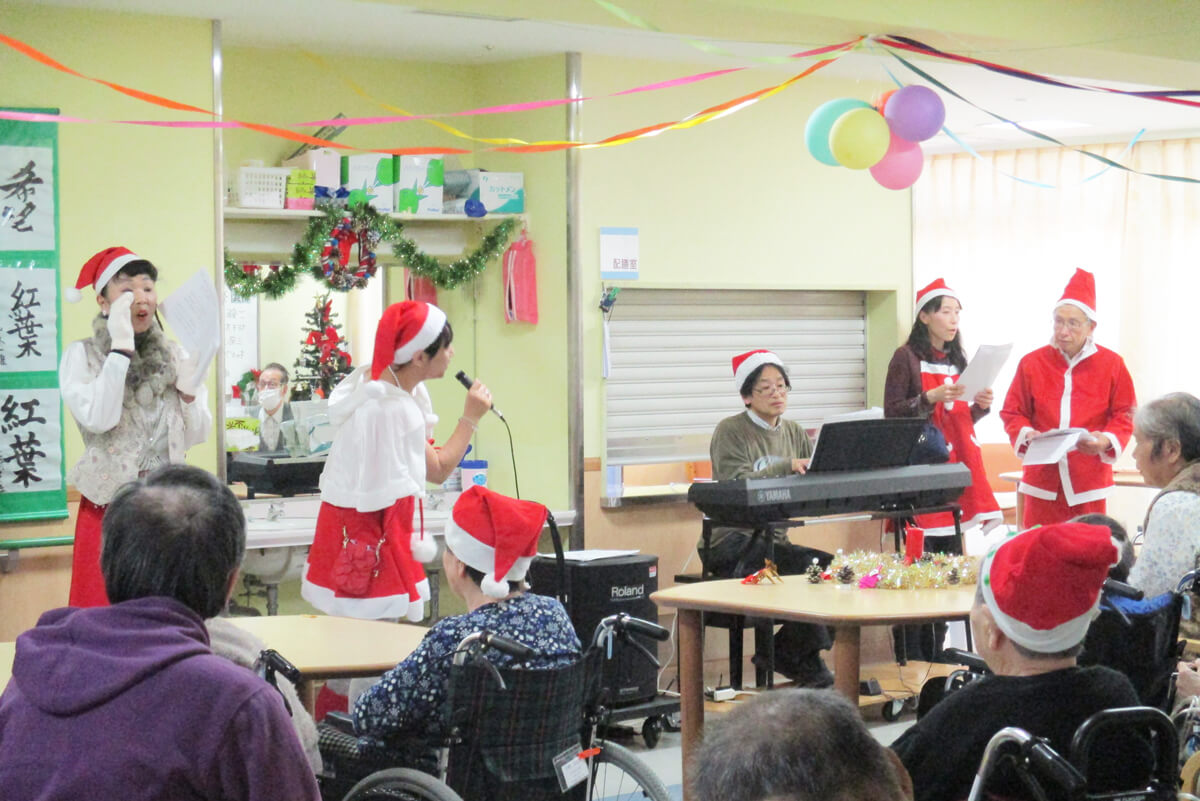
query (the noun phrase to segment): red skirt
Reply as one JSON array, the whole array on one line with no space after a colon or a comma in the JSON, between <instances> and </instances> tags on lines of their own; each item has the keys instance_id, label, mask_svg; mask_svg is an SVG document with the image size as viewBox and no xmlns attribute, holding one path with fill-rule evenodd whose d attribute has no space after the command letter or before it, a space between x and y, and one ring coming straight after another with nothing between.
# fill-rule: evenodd
<instances>
[{"instance_id":1,"label":"red skirt","mask_svg":"<svg viewBox=\"0 0 1200 801\"><path fill-rule=\"evenodd\" d=\"M421 565L412 555L410 542L412 530L414 498L410 496L397 501L390 507L370 512L361 512L323 502L318 515L313 544L309 552L302 582L302 596L313 606L327 614L368 619L393 618L421 619L424 615L424 603L430 597L428 581ZM377 542L380 537L384 538L376 567L366 592L360 595L349 595L342 591L335 580L334 569L343 548L343 540L346 536L368 542Z\"/></svg>"},{"instance_id":2,"label":"red skirt","mask_svg":"<svg viewBox=\"0 0 1200 801\"><path fill-rule=\"evenodd\" d=\"M98 607L110 605L100 567L102 520L106 506L100 506L81 496L75 532L72 560L72 572L68 604L74 607Z\"/></svg>"}]
</instances>

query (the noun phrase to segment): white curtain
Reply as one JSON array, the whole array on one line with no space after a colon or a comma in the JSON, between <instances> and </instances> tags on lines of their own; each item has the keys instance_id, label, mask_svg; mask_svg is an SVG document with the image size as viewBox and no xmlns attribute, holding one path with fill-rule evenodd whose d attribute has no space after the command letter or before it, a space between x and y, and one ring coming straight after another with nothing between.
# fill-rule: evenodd
<instances>
[{"instance_id":1,"label":"white curtain","mask_svg":"<svg viewBox=\"0 0 1200 801\"><path fill-rule=\"evenodd\" d=\"M913 268L915 289L940 276L962 297L962 333L969 358L978 344L1014 343L1013 354L995 385L997 412L1002 403L1019 357L1048 342L1052 332L1052 309L1076 266L1096 274L1098 323L1095 340L1124 356L1142 402L1177 389L1200 395L1200 377L1190 366L1191 319L1200 312L1196 306L1200 242L1200 185L1163 181L1111 169L1088 181L1105 166L1065 148L989 152L980 159L965 153L927 158L924 174L913 188ZM1147 172L1200 177L1200 139L1142 143L1127 151L1124 145L1096 145L1087 149ZM1008 441L995 412L976 427L982 442ZM1005 174L1054 186L1047 189L1018 182Z\"/></svg>"}]
</instances>

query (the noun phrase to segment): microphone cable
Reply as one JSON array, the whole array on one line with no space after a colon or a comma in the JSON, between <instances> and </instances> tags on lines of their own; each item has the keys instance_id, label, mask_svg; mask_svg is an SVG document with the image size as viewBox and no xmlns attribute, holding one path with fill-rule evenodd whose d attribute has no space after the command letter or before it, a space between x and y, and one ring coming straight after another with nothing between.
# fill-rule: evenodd
<instances>
[{"instance_id":1,"label":"microphone cable","mask_svg":"<svg viewBox=\"0 0 1200 801\"><path fill-rule=\"evenodd\" d=\"M510 448L510 453L512 460L513 474L516 498L521 499L519 484L513 439L510 427L505 418L500 417L505 426L508 436Z\"/></svg>"}]
</instances>

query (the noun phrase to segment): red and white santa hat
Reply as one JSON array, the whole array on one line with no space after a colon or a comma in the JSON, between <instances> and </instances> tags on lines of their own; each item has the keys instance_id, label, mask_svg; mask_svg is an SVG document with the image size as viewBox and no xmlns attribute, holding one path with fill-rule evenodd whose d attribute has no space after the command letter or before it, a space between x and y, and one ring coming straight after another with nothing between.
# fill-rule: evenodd
<instances>
[{"instance_id":1,"label":"red and white santa hat","mask_svg":"<svg viewBox=\"0 0 1200 801\"><path fill-rule=\"evenodd\" d=\"M125 247L114 246L100 251L87 260L82 267L75 286L64 291L64 300L73 303L78 302L83 298L80 290L90 284L98 295L107 283L119 272L121 268L134 261L143 259Z\"/></svg>"},{"instance_id":2,"label":"red and white santa hat","mask_svg":"<svg viewBox=\"0 0 1200 801\"><path fill-rule=\"evenodd\" d=\"M1120 557L1107 526L1078 523L1062 523L1036 527L1012 536L988 551L981 564L980 577L982 596L997 625L1013 641L1034 652L1052 654L1070 649L1082 641L1092 620L1098 615L1101 589L1110 568Z\"/></svg>"},{"instance_id":3,"label":"red and white santa hat","mask_svg":"<svg viewBox=\"0 0 1200 801\"><path fill-rule=\"evenodd\" d=\"M947 296L953 298L961 303L959 296L950 288L946 284L942 278L938 278L917 292L916 296L915 313L919 313L926 304L938 297L943 296Z\"/></svg>"},{"instance_id":4,"label":"red and white santa hat","mask_svg":"<svg viewBox=\"0 0 1200 801\"><path fill-rule=\"evenodd\" d=\"M1055 308L1065 304L1074 306L1082 310L1090 321L1094 323L1098 322L1096 307L1096 292L1094 275L1090 272L1078 267L1068 283L1060 300L1055 304Z\"/></svg>"},{"instance_id":5,"label":"red and white santa hat","mask_svg":"<svg viewBox=\"0 0 1200 801\"><path fill-rule=\"evenodd\" d=\"M746 380L753 371L766 364L772 364L777 366L782 370L786 371L786 367L780 358L772 352L764 349L759 349L740 354L732 358L732 364L736 390L740 392Z\"/></svg>"},{"instance_id":6,"label":"red and white santa hat","mask_svg":"<svg viewBox=\"0 0 1200 801\"><path fill-rule=\"evenodd\" d=\"M537 543L548 514L547 507L534 502L514 499L475 484L459 497L445 526L445 545L460 561L485 574L480 586L482 591L491 598L502 598L509 594L508 582L523 580L537 551Z\"/></svg>"},{"instance_id":7,"label":"red and white santa hat","mask_svg":"<svg viewBox=\"0 0 1200 801\"><path fill-rule=\"evenodd\" d=\"M371 373L372 379L377 379L390 364L403 364L411 360L416 353L432 344L444 328L447 319L445 313L433 304L417 301L404 301L390 305L384 312L377 327Z\"/></svg>"}]
</instances>

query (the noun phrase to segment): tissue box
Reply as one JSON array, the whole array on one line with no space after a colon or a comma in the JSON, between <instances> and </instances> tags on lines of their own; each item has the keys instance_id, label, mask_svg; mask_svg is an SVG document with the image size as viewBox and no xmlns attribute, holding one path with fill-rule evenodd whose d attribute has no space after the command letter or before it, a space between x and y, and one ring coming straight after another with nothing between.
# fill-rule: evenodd
<instances>
[{"instance_id":1,"label":"tissue box","mask_svg":"<svg viewBox=\"0 0 1200 801\"><path fill-rule=\"evenodd\" d=\"M338 188L341 184L341 156L331 148L317 148L308 150L296 157L283 162L281 166L313 171L315 175L315 185L324 186L332 190Z\"/></svg>"},{"instance_id":2,"label":"tissue box","mask_svg":"<svg viewBox=\"0 0 1200 801\"><path fill-rule=\"evenodd\" d=\"M353 205L363 198L374 208L381 213L394 212L396 175L393 156L380 154L362 154L364 155L343 156L341 163L341 183L350 193L348 204Z\"/></svg>"},{"instance_id":3,"label":"tissue box","mask_svg":"<svg viewBox=\"0 0 1200 801\"><path fill-rule=\"evenodd\" d=\"M488 213L524 213L523 173L505 173L483 171L479 176L479 197Z\"/></svg>"},{"instance_id":4,"label":"tissue box","mask_svg":"<svg viewBox=\"0 0 1200 801\"><path fill-rule=\"evenodd\" d=\"M418 214L442 214L444 175L444 159L439 156L396 156L398 179L395 190L394 210L398 212Z\"/></svg>"}]
</instances>

